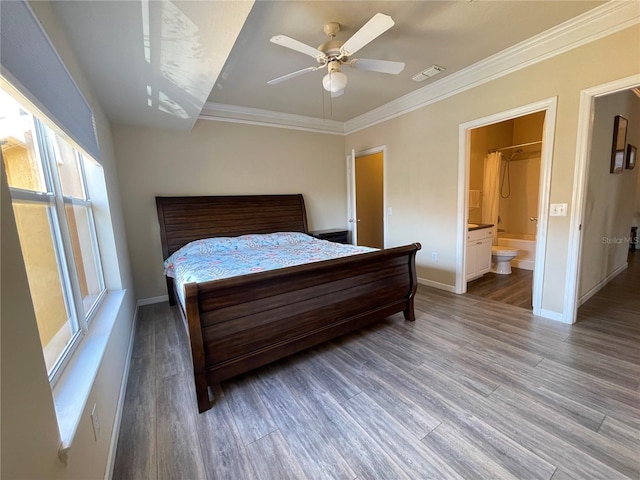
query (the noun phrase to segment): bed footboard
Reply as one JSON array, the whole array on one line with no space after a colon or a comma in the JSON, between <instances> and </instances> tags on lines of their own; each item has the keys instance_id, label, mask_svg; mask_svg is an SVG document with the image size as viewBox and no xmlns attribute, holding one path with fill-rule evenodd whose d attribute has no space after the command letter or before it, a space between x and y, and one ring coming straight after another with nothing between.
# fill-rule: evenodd
<instances>
[{"instance_id":1,"label":"bed footboard","mask_svg":"<svg viewBox=\"0 0 640 480\"><path fill-rule=\"evenodd\" d=\"M207 388L227 379L341 335L398 312L403 312L406 320L415 321L413 300L417 287L415 256L421 246L418 243L369 253L199 284L193 283L185 285L185 311L190 340L199 412L212 408Z\"/></svg>"}]
</instances>

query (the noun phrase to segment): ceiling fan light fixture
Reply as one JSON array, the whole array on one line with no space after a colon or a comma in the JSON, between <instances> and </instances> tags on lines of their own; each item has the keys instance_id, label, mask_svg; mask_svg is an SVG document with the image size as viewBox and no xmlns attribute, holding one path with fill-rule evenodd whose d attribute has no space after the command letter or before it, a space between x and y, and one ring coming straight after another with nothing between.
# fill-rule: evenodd
<instances>
[{"instance_id":1,"label":"ceiling fan light fixture","mask_svg":"<svg viewBox=\"0 0 640 480\"><path fill-rule=\"evenodd\" d=\"M299 41L284 35L277 35L271 38L271 42L312 57L317 61L318 65L313 67L308 67L268 81L268 85L274 85L303 74L323 68L327 68L327 73L322 80L323 88L330 93L333 99L343 94L348 81L347 77L340 69L342 65L347 65L352 68L360 70L391 74L398 74L403 71L405 64L401 62L382 60L349 58L355 53L381 35L394 25L393 19L389 16L378 12L372 18L347 40L344 42L335 38L340 29L340 24L336 22L327 23L324 27L324 32L330 39L316 48L307 45Z\"/></svg>"},{"instance_id":2,"label":"ceiling fan light fixture","mask_svg":"<svg viewBox=\"0 0 640 480\"><path fill-rule=\"evenodd\" d=\"M336 93L342 90L346 87L348 79L346 75L339 70L332 70L324 76L322 81L324 89L329 92Z\"/></svg>"}]
</instances>

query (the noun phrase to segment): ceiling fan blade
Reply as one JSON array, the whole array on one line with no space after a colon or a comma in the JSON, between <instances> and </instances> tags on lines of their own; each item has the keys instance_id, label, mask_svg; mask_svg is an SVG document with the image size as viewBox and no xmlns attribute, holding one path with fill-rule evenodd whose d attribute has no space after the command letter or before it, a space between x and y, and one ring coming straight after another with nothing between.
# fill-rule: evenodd
<instances>
[{"instance_id":1,"label":"ceiling fan blade","mask_svg":"<svg viewBox=\"0 0 640 480\"><path fill-rule=\"evenodd\" d=\"M284 35L276 35L270 39L271 42L282 46L299 52L310 56L317 59L318 58L325 59L326 55L321 51L313 47L307 45L297 40L291 38Z\"/></svg>"},{"instance_id":2,"label":"ceiling fan blade","mask_svg":"<svg viewBox=\"0 0 640 480\"><path fill-rule=\"evenodd\" d=\"M372 59L354 59L347 63L352 67L352 68L369 71L391 74L398 74L402 72L405 66L404 62L389 61Z\"/></svg>"},{"instance_id":3,"label":"ceiling fan blade","mask_svg":"<svg viewBox=\"0 0 640 480\"><path fill-rule=\"evenodd\" d=\"M355 53L370 42L392 27L395 23L391 17L378 12L362 27L350 38L344 43L340 49L340 52L347 57Z\"/></svg>"},{"instance_id":4,"label":"ceiling fan blade","mask_svg":"<svg viewBox=\"0 0 640 480\"><path fill-rule=\"evenodd\" d=\"M305 74L305 73L317 70L322 67L315 67L311 66L313 67L308 67L304 69L296 71L280 77L271 80L266 83L270 85L274 85L295 77Z\"/></svg>"}]
</instances>

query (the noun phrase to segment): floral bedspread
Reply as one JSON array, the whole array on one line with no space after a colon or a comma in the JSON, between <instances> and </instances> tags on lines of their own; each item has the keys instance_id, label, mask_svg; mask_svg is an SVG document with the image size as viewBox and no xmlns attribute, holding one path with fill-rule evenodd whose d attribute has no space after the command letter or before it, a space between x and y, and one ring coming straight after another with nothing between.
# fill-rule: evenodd
<instances>
[{"instance_id":1,"label":"floral bedspread","mask_svg":"<svg viewBox=\"0 0 640 480\"><path fill-rule=\"evenodd\" d=\"M177 283L180 299L184 305L184 284L192 282L202 282L270 270L307 263L315 262L374 251L374 248L340 244L318 239L302 233L291 232L268 234L254 234L237 237L222 237L199 240L189 243L171 255L164 263L165 275L174 278Z\"/></svg>"}]
</instances>

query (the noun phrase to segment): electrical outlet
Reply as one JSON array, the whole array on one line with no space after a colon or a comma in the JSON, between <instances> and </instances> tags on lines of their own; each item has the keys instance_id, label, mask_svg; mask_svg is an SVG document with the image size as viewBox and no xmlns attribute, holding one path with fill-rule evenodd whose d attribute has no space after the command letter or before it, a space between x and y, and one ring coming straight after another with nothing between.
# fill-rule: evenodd
<instances>
[{"instance_id":1,"label":"electrical outlet","mask_svg":"<svg viewBox=\"0 0 640 480\"><path fill-rule=\"evenodd\" d=\"M94 404L91 415L92 424L93 428L95 441L96 441L97 443L100 432L101 425L100 424L100 420L97 409L97 404Z\"/></svg>"},{"instance_id":2,"label":"electrical outlet","mask_svg":"<svg viewBox=\"0 0 640 480\"><path fill-rule=\"evenodd\" d=\"M433 261L437 261L438 259L438 257L437 252L432 252L431 255L431 260Z\"/></svg>"},{"instance_id":3,"label":"electrical outlet","mask_svg":"<svg viewBox=\"0 0 640 480\"><path fill-rule=\"evenodd\" d=\"M568 204L564 203L560 204L551 204L550 207L550 216L567 216L568 206Z\"/></svg>"}]
</instances>

